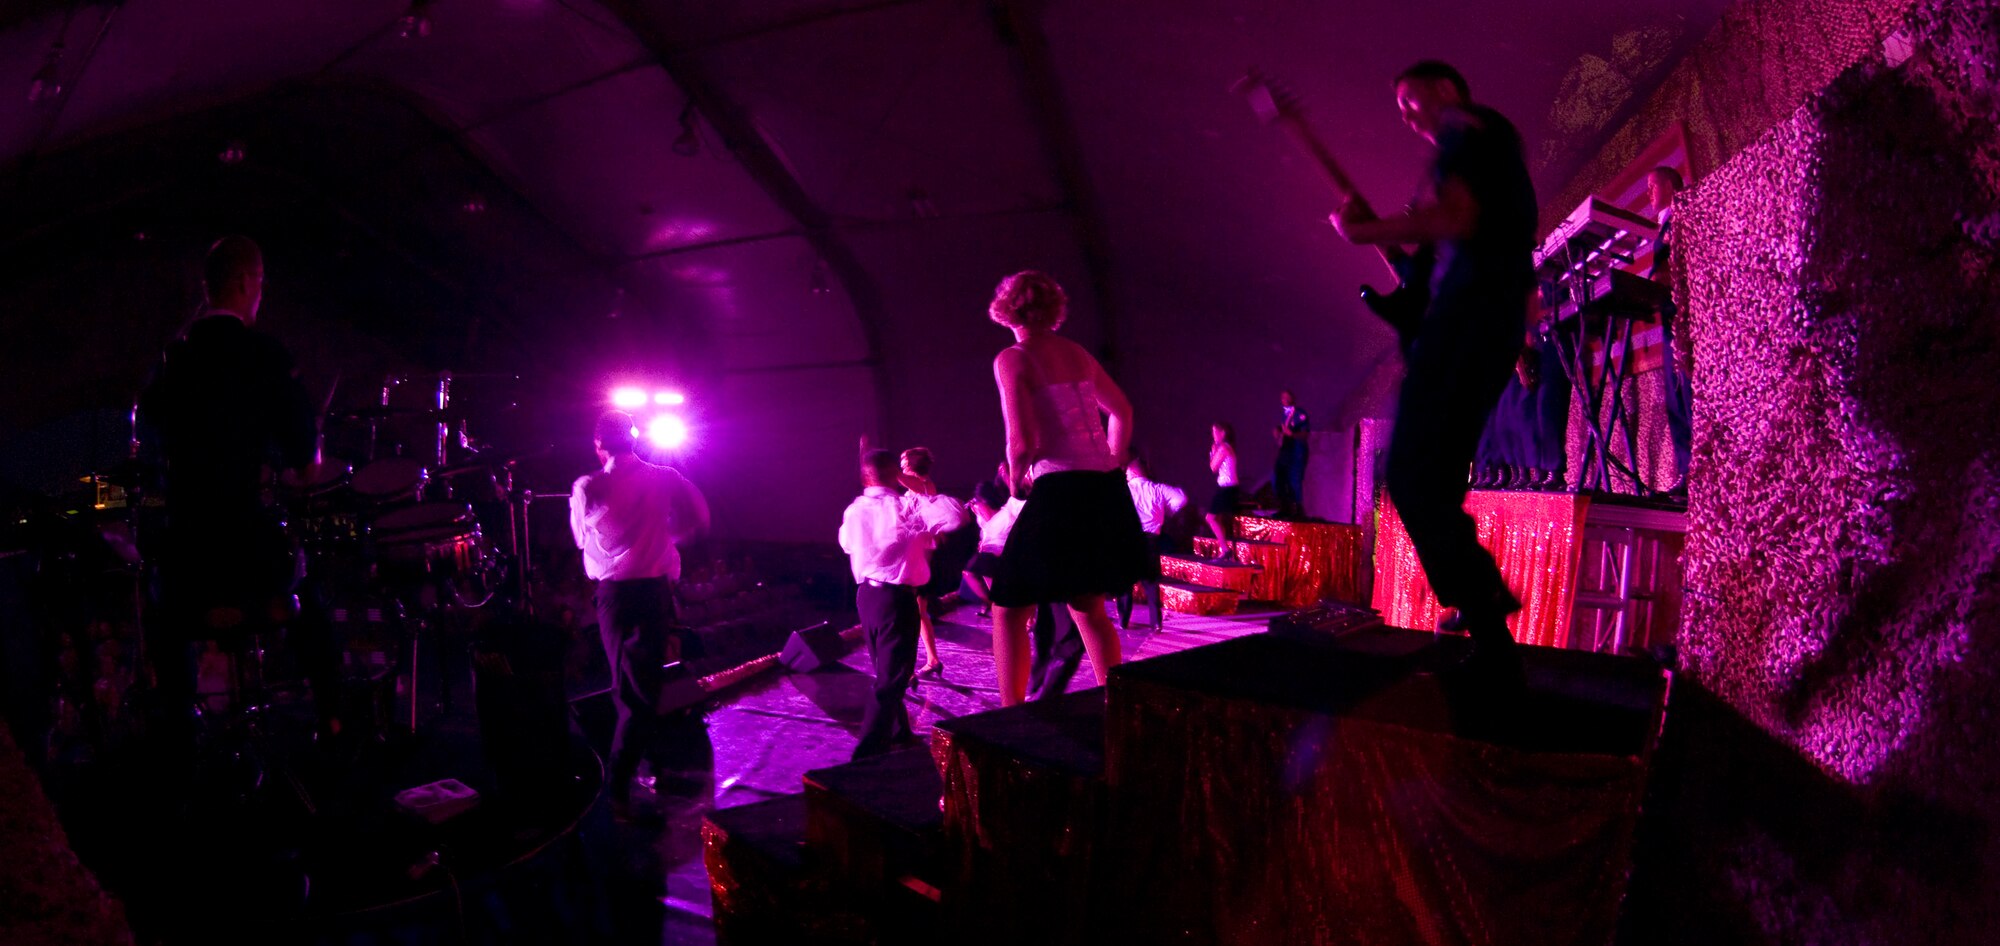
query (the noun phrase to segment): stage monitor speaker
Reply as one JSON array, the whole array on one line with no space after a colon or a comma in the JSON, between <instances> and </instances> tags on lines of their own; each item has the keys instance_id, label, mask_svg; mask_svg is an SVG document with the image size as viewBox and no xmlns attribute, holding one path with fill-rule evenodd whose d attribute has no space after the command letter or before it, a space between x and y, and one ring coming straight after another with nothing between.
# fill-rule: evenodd
<instances>
[{"instance_id":1,"label":"stage monitor speaker","mask_svg":"<svg viewBox=\"0 0 2000 946\"><path fill-rule=\"evenodd\" d=\"M780 653L778 661L790 671L797 673L808 673L838 664L845 646L839 631L826 622L792 633Z\"/></svg>"},{"instance_id":2,"label":"stage monitor speaker","mask_svg":"<svg viewBox=\"0 0 2000 946\"><path fill-rule=\"evenodd\" d=\"M700 681L685 664L675 663L663 668L665 679L661 686L655 710L662 716L697 706L707 700L709 694Z\"/></svg>"}]
</instances>

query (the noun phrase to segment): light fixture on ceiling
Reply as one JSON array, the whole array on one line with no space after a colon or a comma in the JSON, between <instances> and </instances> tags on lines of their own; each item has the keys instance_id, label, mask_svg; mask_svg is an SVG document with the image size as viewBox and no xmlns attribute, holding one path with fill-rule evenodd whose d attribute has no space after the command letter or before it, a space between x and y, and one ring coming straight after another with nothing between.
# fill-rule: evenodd
<instances>
[{"instance_id":1,"label":"light fixture on ceiling","mask_svg":"<svg viewBox=\"0 0 2000 946\"><path fill-rule=\"evenodd\" d=\"M412 0L406 11L397 21L396 28L399 37L405 39L420 39L430 36L433 24L430 11L436 0Z\"/></svg>"},{"instance_id":2,"label":"light fixture on ceiling","mask_svg":"<svg viewBox=\"0 0 2000 946\"><path fill-rule=\"evenodd\" d=\"M701 149L701 141L696 128L697 119L694 102L689 99L679 116L680 133L671 144L671 149L675 154L685 157L692 157L698 155Z\"/></svg>"},{"instance_id":3,"label":"light fixture on ceiling","mask_svg":"<svg viewBox=\"0 0 2000 946\"><path fill-rule=\"evenodd\" d=\"M243 141L239 139L234 139L227 142L217 156L221 163L228 166L234 166L242 164L247 156L247 150Z\"/></svg>"},{"instance_id":4,"label":"light fixture on ceiling","mask_svg":"<svg viewBox=\"0 0 2000 946\"><path fill-rule=\"evenodd\" d=\"M61 79L60 66L64 45L58 40L51 48L49 57L33 76L28 87L27 97L31 105L41 105L47 103L52 103L61 97L65 89Z\"/></svg>"},{"instance_id":5,"label":"light fixture on ceiling","mask_svg":"<svg viewBox=\"0 0 2000 946\"><path fill-rule=\"evenodd\" d=\"M473 193L466 197L461 206L462 211L471 215L482 214L489 208L483 194Z\"/></svg>"},{"instance_id":6,"label":"light fixture on ceiling","mask_svg":"<svg viewBox=\"0 0 2000 946\"><path fill-rule=\"evenodd\" d=\"M809 275L809 289L814 294L825 294L831 292L831 287L827 263L822 259L816 259Z\"/></svg>"}]
</instances>

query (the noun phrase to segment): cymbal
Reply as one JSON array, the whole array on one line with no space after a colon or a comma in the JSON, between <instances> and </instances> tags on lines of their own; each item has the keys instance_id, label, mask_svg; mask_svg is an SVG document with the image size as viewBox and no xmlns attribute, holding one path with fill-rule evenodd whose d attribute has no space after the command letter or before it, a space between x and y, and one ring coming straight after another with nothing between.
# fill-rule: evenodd
<instances>
[{"instance_id":1,"label":"cymbal","mask_svg":"<svg viewBox=\"0 0 2000 946\"><path fill-rule=\"evenodd\" d=\"M378 405L354 409L328 412L329 418L340 420L374 420L410 416L432 416L441 412L434 408L391 406L387 405Z\"/></svg>"},{"instance_id":2,"label":"cymbal","mask_svg":"<svg viewBox=\"0 0 2000 946\"><path fill-rule=\"evenodd\" d=\"M439 477L448 477L484 469L492 469L522 460L536 458L547 454L553 448L545 445L538 448L508 451L488 450L469 458L441 468L432 475Z\"/></svg>"}]
</instances>

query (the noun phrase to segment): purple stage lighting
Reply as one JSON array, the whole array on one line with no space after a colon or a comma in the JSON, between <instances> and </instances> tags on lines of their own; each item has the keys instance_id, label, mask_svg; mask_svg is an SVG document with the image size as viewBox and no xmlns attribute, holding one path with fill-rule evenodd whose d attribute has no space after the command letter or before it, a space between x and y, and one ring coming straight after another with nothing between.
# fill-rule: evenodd
<instances>
[{"instance_id":1,"label":"purple stage lighting","mask_svg":"<svg viewBox=\"0 0 2000 946\"><path fill-rule=\"evenodd\" d=\"M684 444L688 437L688 428L681 418L667 413L652 418L648 423L646 435L649 441L657 447L664 449L675 449Z\"/></svg>"},{"instance_id":2,"label":"purple stage lighting","mask_svg":"<svg viewBox=\"0 0 2000 946\"><path fill-rule=\"evenodd\" d=\"M613 406L625 410L630 410L644 407L648 399L647 393L642 388L627 386L614 389L611 393L610 399Z\"/></svg>"},{"instance_id":3,"label":"purple stage lighting","mask_svg":"<svg viewBox=\"0 0 2000 946\"><path fill-rule=\"evenodd\" d=\"M654 404L664 406L676 406L684 404L686 400L685 396L679 392L673 391L658 391L653 394L652 399Z\"/></svg>"}]
</instances>

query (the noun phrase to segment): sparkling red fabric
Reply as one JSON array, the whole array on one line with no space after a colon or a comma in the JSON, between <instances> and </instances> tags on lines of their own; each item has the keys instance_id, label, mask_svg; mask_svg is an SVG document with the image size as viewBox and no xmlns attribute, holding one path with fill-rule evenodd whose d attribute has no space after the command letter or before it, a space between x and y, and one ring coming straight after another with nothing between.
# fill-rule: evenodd
<instances>
[{"instance_id":1,"label":"sparkling red fabric","mask_svg":"<svg viewBox=\"0 0 2000 946\"><path fill-rule=\"evenodd\" d=\"M1508 624L1518 642L1559 648L1567 644L1581 545L1583 523L1589 502L1588 497L1568 494L1481 491L1469 494L1465 509L1476 519L1480 543L1493 553L1510 589L1524 605ZM1419 629L1435 629L1441 609L1393 505L1384 494L1379 501L1373 604L1388 625Z\"/></svg>"}]
</instances>

